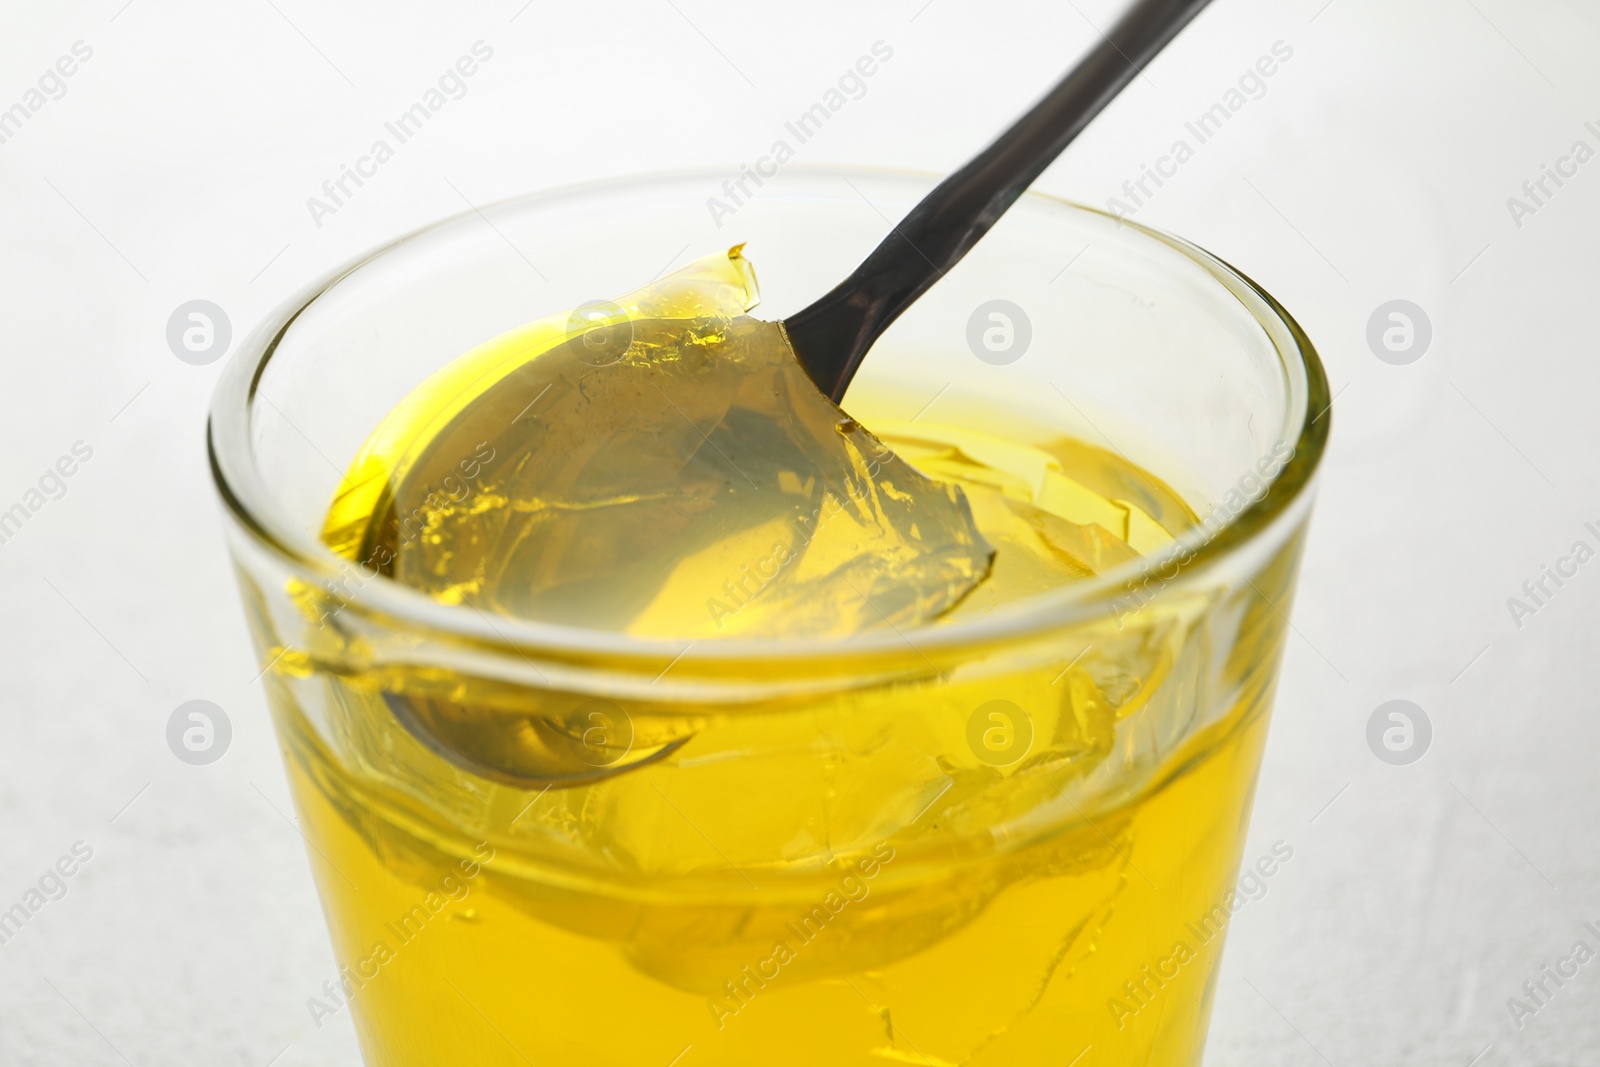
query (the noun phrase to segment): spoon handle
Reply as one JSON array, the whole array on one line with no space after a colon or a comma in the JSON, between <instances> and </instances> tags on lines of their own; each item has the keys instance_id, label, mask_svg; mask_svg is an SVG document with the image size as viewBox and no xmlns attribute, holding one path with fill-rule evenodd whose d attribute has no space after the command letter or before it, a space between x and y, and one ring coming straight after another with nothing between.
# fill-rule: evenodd
<instances>
[{"instance_id":1,"label":"spoon handle","mask_svg":"<svg viewBox=\"0 0 1600 1067\"><path fill-rule=\"evenodd\" d=\"M985 149L920 201L847 279L817 301L783 323L802 364L819 387L839 402L871 344L898 316L962 258L1037 177L1130 81L1205 7L1209 0L1137 0L1101 41L1045 97Z\"/></svg>"}]
</instances>

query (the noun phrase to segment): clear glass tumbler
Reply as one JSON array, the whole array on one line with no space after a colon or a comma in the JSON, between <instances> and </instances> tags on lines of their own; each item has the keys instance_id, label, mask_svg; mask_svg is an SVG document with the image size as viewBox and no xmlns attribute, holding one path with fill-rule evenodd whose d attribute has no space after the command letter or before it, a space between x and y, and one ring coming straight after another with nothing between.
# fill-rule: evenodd
<instances>
[{"instance_id":1,"label":"clear glass tumbler","mask_svg":"<svg viewBox=\"0 0 1600 1067\"><path fill-rule=\"evenodd\" d=\"M216 393L208 437L230 545L341 973L310 1010L351 1014L370 1065L969 1065L1199 1063L1225 927L1250 887L1235 885L1314 482L1329 428L1327 383L1311 345L1282 308L1240 273L1189 243L1031 193L875 347L843 406L865 425L969 426L1026 445L1077 440L1154 474L1193 512L1174 543L1154 557L964 619L843 639L664 641L495 616L435 601L335 555L318 538L331 499L365 436L412 388L461 352L520 323L630 290L683 260L743 242L764 286L763 318L782 318L841 280L934 179L888 173L787 167L727 213L720 171L645 178L526 197L453 218L382 248L289 301L239 348ZM538 785L474 772L400 714L416 699L480 714L566 746L574 768ZM1285 847L1251 868L1252 885L1293 854Z\"/></svg>"}]
</instances>

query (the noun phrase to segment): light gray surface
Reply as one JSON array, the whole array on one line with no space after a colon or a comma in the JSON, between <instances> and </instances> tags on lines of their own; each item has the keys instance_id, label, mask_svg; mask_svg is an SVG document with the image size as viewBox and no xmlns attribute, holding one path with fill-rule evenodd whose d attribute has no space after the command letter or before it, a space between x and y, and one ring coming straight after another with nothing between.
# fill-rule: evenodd
<instances>
[{"instance_id":1,"label":"light gray surface","mask_svg":"<svg viewBox=\"0 0 1600 1067\"><path fill-rule=\"evenodd\" d=\"M0 552L0 910L81 839L94 856L0 953L0 1063L354 1065L358 1055L345 1018L315 1028L304 1003L334 971L221 542L202 449L204 410L219 367L180 363L163 337L173 308L200 297L225 308L237 336L308 279L394 233L516 192L622 173L753 160L878 39L895 57L801 152L801 159L947 170L1056 77L1115 5L904 0L770 7L682 0L606 5L309 4L303 0L100 0L79 6L9 4L0 19L0 108L8 107L80 39L94 54L0 151L0 510L81 439L94 455ZM1339 402L1247 858L1285 839L1295 857L1235 922L1218 990L1209 1063L1566 1065L1592 1062L1600 1040L1600 961L1588 964L1518 1030L1505 1003L1600 920L1599 660L1600 562L1590 562L1518 628L1506 601L1600 523L1594 300L1600 276L1600 161L1589 162L1519 227L1506 201L1580 139L1600 151L1600 13L1579 0L1219 0L1039 184L1098 205L1160 156L1278 40L1294 54L1136 216L1199 241L1259 280L1296 314L1322 350ZM345 206L315 226L305 202L480 38L495 58ZM1427 355L1406 367L1379 362L1364 337L1374 308L1399 297L1425 308L1435 335ZM1390 767L1366 747L1368 716L1393 697L1424 707L1435 735L1420 763ZM164 735L174 708L199 697L227 709L232 747L210 767L175 760Z\"/></svg>"}]
</instances>

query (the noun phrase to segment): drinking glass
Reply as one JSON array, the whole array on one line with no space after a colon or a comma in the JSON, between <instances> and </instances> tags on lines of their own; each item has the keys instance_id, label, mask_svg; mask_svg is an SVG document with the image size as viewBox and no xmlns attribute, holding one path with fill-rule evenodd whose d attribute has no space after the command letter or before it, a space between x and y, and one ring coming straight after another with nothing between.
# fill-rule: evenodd
<instances>
[{"instance_id":1,"label":"drinking glass","mask_svg":"<svg viewBox=\"0 0 1600 1067\"><path fill-rule=\"evenodd\" d=\"M339 969L307 1004L319 1021L348 1012L370 1065L988 1065L1198 1064L1229 919L1294 853L1280 844L1239 870L1330 403L1318 356L1287 312L1241 273L1184 240L1032 193L878 341L843 406L865 425L973 428L1018 444L1096 449L1156 478L1193 512L1166 551L971 617L842 637L671 641L500 616L437 601L334 553L318 539L330 502L367 434L418 384L455 356L523 322L627 292L689 259L742 242L760 277L765 319L791 314L843 278L935 179L891 172L788 167L745 189L731 213L721 171L643 177L536 195L474 210L388 244L294 297L253 332L224 372L210 416L209 447L230 547ZM553 762L525 779L474 762L449 731L470 720L541 738ZM1110 499L1143 491L1132 483L1101 487Z\"/></svg>"}]
</instances>

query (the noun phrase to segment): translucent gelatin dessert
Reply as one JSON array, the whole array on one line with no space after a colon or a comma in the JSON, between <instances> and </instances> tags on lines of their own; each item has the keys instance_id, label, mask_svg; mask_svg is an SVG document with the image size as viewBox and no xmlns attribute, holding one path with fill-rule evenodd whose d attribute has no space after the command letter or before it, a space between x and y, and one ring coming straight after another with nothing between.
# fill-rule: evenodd
<instances>
[{"instance_id":1,"label":"translucent gelatin dessert","mask_svg":"<svg viewBox=\"0 0 1600 1067\"><path fill-rule=\"evenodd\" d=\"M1123 457L996 405L881 405L869 389L836 406L807 379L778 324L758 319L755 271L736 247L634 290L447 351L357 447L321 524L321 541L345 563L336 581L247 546L235 553L340 972L306 1007L317 1024L349 1016L369 1064L711 1067L1198 1065L1283 638L1303 516L1247 561L1204 580L1140 569L1194 542L1205 506ZM1015 609L1111 577L1102 610L1015 623ZM399 584L471 622L436 628L381 590ZM381 320L359 302L339 314Z\"/></svg>"}]
</instances>

